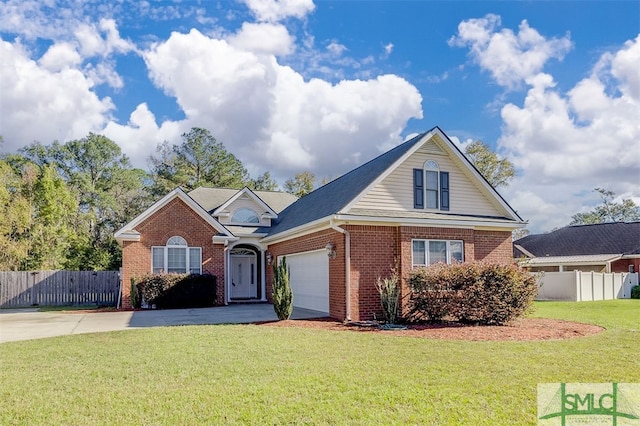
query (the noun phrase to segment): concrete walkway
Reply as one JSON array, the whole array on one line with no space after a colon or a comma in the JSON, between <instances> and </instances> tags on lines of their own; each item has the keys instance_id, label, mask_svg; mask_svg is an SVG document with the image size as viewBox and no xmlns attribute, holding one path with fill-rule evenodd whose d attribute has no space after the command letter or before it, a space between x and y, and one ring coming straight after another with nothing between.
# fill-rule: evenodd
<instances>
[{"instance_id":1,"label":"concrete walkway","mask_svg":"<svg viewBox=\"0 0 640 426\"><path fill-rule=\"evenodd\" d=\"M208 308L163 310L84 313L40 312L36 309L0 309L0 343L74 334L102 332L150 327L211 324L237 324L268 321L273 321L277 319L271 304L240 304ZM299 308L295 308L291 319L305 319L325 317L326 313Z\"/></svg>"}]
</instances>

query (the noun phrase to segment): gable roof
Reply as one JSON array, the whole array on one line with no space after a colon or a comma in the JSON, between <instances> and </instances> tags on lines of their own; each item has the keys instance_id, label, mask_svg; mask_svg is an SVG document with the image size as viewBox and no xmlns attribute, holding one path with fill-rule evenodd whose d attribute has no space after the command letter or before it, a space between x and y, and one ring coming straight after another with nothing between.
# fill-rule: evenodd
<instances>
[{"instance_id":1,"label":"gable roof","mask_svg":"<svg viewBox=\"0 0 640 426\"><path fill-rule=\"evenodd\" d=\"M239 191L222 205L216 208L212 214L214 216L220 216L221 213L235 201L243 196L245 196L250 199L260 207L262 211L257 214L265 214L269 218L277 218L277 213L273 210L252 191L248 187L244 187L243 189Z\"/></svg>"},{"instance_id":2,"label":"gable roof","mask_svg":"<svg viewBox=\"0 0 640 426\"><path fill-rule=\"evenodd\" d=\"M155 203L131 221L125 225L114 234L117 241L139 241L141 235L134 228L140 224L170 202L177 198L181 200L220 234L227 237L232 237L232 234L214 218L199 204L181 189L177 187L160 200Z\"/></svg>"},{"instance_id":3,"label":"gable roof","mask_svg":"<svg viewBox=\"0 0 640 426\"><path fill-rule=\"evenodd\" d=\"M527 256L527 252L536 257L559 256L610 255L616 254L623 255L640 255L640 222L615 222L598 224L567 226L546 234L528 235L514 242L514 257ZM523 248L526 252L521 251L519 247Z\"/></svg>"},{"instance_id":4,"label":"gable roof","mask_svg":"<svg viewBox=\"0 0 640 426\"><path fill-rule=\"evenodd\" d=\"M269 232L271 236L344 212L347 208L353 204L419 148L437 134L452 148L452 152L459 158L482 183L488 191L492 194L511 216L508 220L521 223L522 219L518 215L483 177L445 134L436 126L427 132L420 134L373 159L353 170L306 195L282 211L278 220L271 228Z\"/></svg>"},{"instance_id":5,"label":"gable roof","mask_svg":"<svg viewBox=\"0 0 640 426\"><path fill-rule=\"evenodd\" d=\"M211 213L223 206L229 204L243 193L247 193L245 189L251 194L252 198L261 200L257 204L264 203L269 209L277 214L298 199L293 195L285 192L273 191L252 191L247 188L241 190L225 188L199 187L189 192L189 196L191 197L206 210Z\"/></svg>"},{"instance_id":6,"label":"gable roof","mask_svg":"<svg viewBox=\"0 0 640 426\"><path fill-rule=\"evenodd\" d=\"M271 227L270 235L273 235L323 218L339 212L386 170L418 143L426 133L423 133L403 143L370 161L304 196L281 212L280 218L275 225Z\"/></svg>"}]
</instances>

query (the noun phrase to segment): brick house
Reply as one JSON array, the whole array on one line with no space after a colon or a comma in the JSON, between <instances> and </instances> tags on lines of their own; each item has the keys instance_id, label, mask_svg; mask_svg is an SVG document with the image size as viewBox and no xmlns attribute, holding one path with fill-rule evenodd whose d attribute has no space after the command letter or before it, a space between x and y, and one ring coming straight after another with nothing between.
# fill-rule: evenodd
<instances>
[{"instance_id":1,"label":"brick house","mask_svg":"<svg viewBox=\"0 0 640 426\"><path fill-rule=\"evenodd\" d=\"M366 320L381 312L379 297L374 285L376 277L389 275L390 268L397 267L402 278L414 267L440 262L475 261L512 262L511 231L526 224L441 130L436 127L411 139L299 199L281 192L199 188L187 194L178 187L114 234L123 247L123 306L129 307L129 278L156 272L173 272L212 273L218 277L218 302L222 304L253 301L269 301L272 281L271 264L286 256L290 271L295 306L320 311L337 319Z\"/></svg>"}]
</instances>

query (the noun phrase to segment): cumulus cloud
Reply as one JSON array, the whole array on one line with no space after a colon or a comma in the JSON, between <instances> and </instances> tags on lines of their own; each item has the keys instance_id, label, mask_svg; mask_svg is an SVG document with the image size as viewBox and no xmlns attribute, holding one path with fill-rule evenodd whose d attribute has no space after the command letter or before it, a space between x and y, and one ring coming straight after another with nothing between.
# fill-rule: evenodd
<instances>
[{"instance_id":1,"label":"cumulus cloud","mask_svg":"<svg viewBox=\"0 0 640 426\"><path fill-rule=\"evenodd\" d=\"M93 90L94 82L79 70L72 67L61 67L67 57L68 63L76 62L76 58L71 52L62 53L65 49L52 53L48 50L43 59L46 65L42 66L30 58L30 53L18 43L11 43L0 39L0 55L4 64L0 68L0 90L3 106L0 121L0 132L4 137L6 150L14 150L36 140L48 143L54 139L67 140L85 136L88 132L101 129L108 119L114 107L111 99L107 97L100 99Z\"/></svg>"},{"instance_id":2,"label":"cumulus cloud","mask_svg":"<svg viewBox=\"0 0 640 426\"><path fill-rule=\"evenodd\" d=\"M241 49L233 43L209 37L193 29L187 34L173 33L169 39L153 46L144 55L152 80L170 96L174 96L187 117L184 124L206 126L231 150L248 163L261 164L277 176L289 176L304 169L331 175L342 173L353 166L350 159L362 154L368 157L378 154L382 143L392 144L400 142L400 134L409 118L421 118L421 97L416 88L400 77L387 75L368 80L345 80L335 84L319 79L306 80L298 72L289 67L280 65L273 55L259 55Z\"/></svg>"},{"instance_id":3,"label":"cumulus cloud","mask_svg":"<svg viewBox=\"0 0 640 426\"><path fill-rule=\"evenodd\" d=\"M260 23L249 23L245 22L237 33L227 38L227 41L234 47L240 50L244 50L260 54L260 53L278 55L286 55L291 53L294 47L295 40L284 26L280 24Z\"/></svg>"},{"instance_id":4,"label":"cumulus cloud","mask_svg":"<svg viewBox=\"0 0 640 426\"><path fill-rule=\"evenodd\" d=\"M267 22L277 22L289 17L301 19L314 10L315 6L312 0L244 0L244 2L255 16L258 21Z\"/></svg>"},{"instance_id":5,"label":"cumulus cloud","mask_svg":"<svg viewBox=\"0 0 640 426\"><path fill-rule=\"evenodd\" d=\"M99 56L106 57L114 53L126 53L136 49L131 41L122 39L113 19L101 19L98 24L81 24L75 29L74 34L79 44L79 49L84 57L88 57Z\"/></svg>"},{"instance_id":6,"label":"cumulus cloud","mask_svg":"<svg viewBox=\"0 0 640 426\"><path fill-rule=\"evenodd\" d=\"M53 7L47 3L9 0L0 7L0 30L52 42L39 58L37 49L24 48L17 37L14 42L0 40L4 65L0 70L0 83L4 102L13 106L0 119L0 132L5 138L4 148L11 151L36 139L46 143L56 139L62 141L83 137L90 131L104 134L118 143L137 167L145 167L147 158L158 143L165 141L179 142L181 134L194 126L206 127L252 170L258 173L268 170L281 181L302 170L309 170L320 175L335 176L401 141L401 134L409 119L422 117L421 97L417 89L404 79L393 75L376 75L355 81L333 73L331 82L303 74L306 66L295 68L279 62L293 54L311 57L321 69L323 61L339 67L362 67L366 64L344 56L347 47L334 40L315 52L312 34L305 33L299 45L281 21L290 18L302 19L314 9L312 1L282 1L247 0L246 4L256 17L257 22L245 22L233 34L222 28L209 28L207 34L196 30L174 33L142 48L120 35L114 16L120 6L104 4L103 17L93 21L82 3L76 7ZM108 96L98 97L97 86L104 85L111 89L126 88L126 83L116 70L119 57L129 53L140 55L145 62L151 83L175 101L184 115L183 119L158 118L146 102L139 103L124 124L112 118L116 107ZM153 16L153 4L142 2L137 6L142 15ZM28 24L30 18L36 24L20 29L21 23ZM165 8L161 19L174 15Z\"/></svg>"},{"instance_id":7,"label":"cumulus cloud","mask_svg":"<svg viewBox=\"0 0 640 426\"><path fill-rule=\"evenodd\" d=\"M580 81L565 94L557 90L552 76L542 73L528 79L529 88L523 105L507 104L502 108L503 130L499 143L520 171L518 179L510 187L514 204L531 222L545 230L567 224L573 214L598 201L591 191L598 186L640 201L640 169L638 162L640 147L640 102L637 66L640 61L640 36L634 40L627 41L619 50L603 54L590 75Z\"/></svg>"},{"instance_id":8,"label":"cumulus cloud","mask_svg":"<svg viewBox=\"0 0 640 426\"><path fill-rule=\"evenodd\" d=\"M6 141L5 148L13 150L36 140L48 143L54 140L64 141L85 136L90 131L99 132L111 119L115 106L109 96L99 97L96 92L97 86L105 84L114 89L123 88L124 82L116 70L115 55L135 51L134 43L121 38L114 19L101 19L96 23L80 23L74 16L75 11L69 10L69 25L65 31L48 34L45 29L58 21L53 20L46 25L41 21L41 12L29 1L19 6L13 5L13 15L7 12L11 5L4 5L0 24L4 28L23 22L23 17L31 13L43 28L38 32L30 26L25 27L24 34L37 37L53 36L53 42L38 59L34 53L38 49L30 49L23 45L19 36L13 43L0 38L3 65L0 69L0 79L3 107L0 123L0 132Z\"/></svg>"},{"instance_id":9,"label":"cumulus cloud","mask_svg":"<svg viewBox=\"0 0 640 426\"><path fill-rule=\"evenodd\" d=\"M588 76L579 81L566 93L559 90L552 75L544 72L544 66L551 59L561 60L573 46L569 36L546 38L524 20L520 25L517 33L507 28L501 29L501 17L487 14L484 18L465 20L458 25L458 34L450 39L449 45L469 47L469 55L480 68L489 72L494 82L508 90L526 87L527 91L522 104L504 103L504 96L499 102L502 121L502 133L498 141L498 150L514 163L518 175L504 193L522 217L530 221L530 229L534 232L542 232L569 224L572 214L592 208L599 200L592 190L598 186L628 197L640 200L638 156L640 149L640 77L637 66L640 61L640 37L628 41L618 49L602 54Z\"/></svg>"},{"instance_id":10,"label":"cumulus cloud","mask_svg":"<svg viewBox=\"0 0 640 426\"><path fill-rule=\"evenodd\" d=\"M458 27L458 34L449 40L450 45L470 48L470 57L483 69L489 71L496 82L507 89L516 89L528 78L535 76L541 70L548 60L553 58L561 60L572 47L572 43L568 35L560 38L546 39L530 26L526 20L521 21L517 34L507 28L497 31L501 25L501 18L497 15L489 14L482 18L472 19L461 22Z\"/></svg>"},{"instance_id":11,"label":"cumulus cloud","mask_svg":"<svg viewBox=\"0 0 640 426\"><path fill-rule=\"evenodd\" d=\"M131 114L129 120L126 124L121 124L111 121L107 124L102 133L113 141L118 141L122 149L129 157L134 165L138 167L145 168L148 157L154 153L154 148L164 141L176 141L180 140L180 136L184 131L184 126L181 122L168 120L158 126L155 115L149 109L146 103L141 103Z\"/></svg>"}]
</instances>

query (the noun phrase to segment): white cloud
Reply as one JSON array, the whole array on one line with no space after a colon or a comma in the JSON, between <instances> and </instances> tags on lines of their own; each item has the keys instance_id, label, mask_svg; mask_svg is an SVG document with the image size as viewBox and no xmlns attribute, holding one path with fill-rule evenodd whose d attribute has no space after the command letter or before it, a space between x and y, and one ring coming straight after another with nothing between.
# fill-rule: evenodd
<instances>
[{"instance_id":1,"label":"white cloud","mask_svg":"<svg viewBox=\"0 0 640 426\"><path fill-rule=\"evenodd\" d=\"M71 43L63 42L52 44L39 61L40 65L52 72L59 71L66 68L74 68L78 66L82 63L82 59L75 47Z\"/></svg>"},{"instance_id":2,"label":"white cloud","mask_svg":"<svg viewBox=\"0 0 640 426\"><path fill-rule=\"evenodd\" d=\"M489 71L496 82L507 89L517 89L523 81L536 75L543 67L549 59L555 58L561 60L571 48L572 44L568 35L559 39L555 38L546 39L535 30L529 26L526 20L521 21L517 35L510 29L497 30L501 24L500 16L489 14L483 18L471 19L460 23L458 27L458 34L449 40L449 44L453 46L469 47L472 59L483 69Z\"/></svg>"},{"instance_id":3,"label":"white cloud","mask_svg":"<svg viewBox=\"0 0 640 426\"><path fill-rule=\"evenodd\" d=\"M144 55L152 80L170 96L174 96L187 117L180 125L206 127L233 152L249 164L261 164L276 176L286 177L301 170L309 170L323 174L336 175L354 166L351 159L361 156L368 158L378 155L380 144L398 144L401 140L400 134L409 118L421 118L421 97L416 88L400 77L387 75L368 80L346 80L334 84L318 79L306 80L290 67L280 65L273 55L257 55L227 41L210 38L192 29L188 34L173 33L169 39L152 47Z\"/></svg>"},{"instance_id":4,"label":"white cloud","mask_svg":"<svg viewBox=\"0 0 640 426\"><path fill-rule=\"evenodd\" d=\"M291 53L294 47L294 39L283 25L279 24L261 23L248 23L244 22L238 33L226 39L231 45L239 50L244 50L260 54L260 53L278 55L286 55Z\"/></svg>"},{"instance_id":5,"label":"white cloud","mask_svg":"<svg viewBox=\"0 0 640 426\"><path fill-rule=\"evenodd\" d=\"M51 70L31 59L28 52L18 43L10 43L0 39L0 55L5 65L0 68L0 90L3 106L0 121L0 132L4 137L6 150L12 151L36 140L48 143L55 139L63 141L86 136L89 132L102 128L114 106L108 97L100 99L93 91L93 81L76 68L55 69L62 63L55 59L55 52L45 57L45 62Z\"/></svg>"},{"instance_id":6,"label":"white cloud","mask_svg":"<svg viewBox=\"0 0 640 426\"><path fill-rule=\"evenodd\" d=\"M312 0L243 0L255 16L258 21L267 22L277 22L289 17L301 19L314 10L315 6Z\"/></svg>"},{"instance_id":7,"label":"white cloud","mask_svg":"<svg viewBox=\"0 0 640 426\"><path fill-rule=\"evenodd\" d=\"M597 201L593 199L591 191L598 186L635 199L640 198L640 167L638 161L640 150L640 98L637 91L638 72L630 64L640 64L640 37L628 42L619 51L605 53L588 77L584 78L565 94L556 89L552 76L542 73L526 80L530 87L522 106L507 104L502 108L503 130L499 143L519 170L520 175L507 191L513 196L513 203L523 216L531 220L533 227L543 231L569 223L572 215Z\"/></svg>"},{"instance_id":8,"label":"white cloud","mask_svg":"<svg viewBox=\"0 0 640 426\"><path fill-rule=\"evenodd\" d=\"M463 141L460 140L459 137L455 136L449 136L449 137L453 143L457 146L460 151L464 152L469 145L474 142L474 139L470 138L468 138Z\"/></svg>"},{"instance_id":9,"label":"white cloud","mask_svg":"<svg viewBox=\"0 0 640 426\"><path fill-rule=\"evenodd\" d=\"M180 140L180 136L183 132L183 123L175 121L164 121L161 126L157 126L155 115L149 110L147 105L144 103L137 106L130 116L129 123L122 125L112 121L107 124L102 133L110 139L119 143L123 151L130 158L132 163L137 167L145 168L149 156L155 153L155 147L166 140L171 141L176 141Z\"/></svg>"},{"instance_id":10,"label":"white cloud","mask_svg":"<svg viewBox=\"0 0 640 426\"><path fill-rule=\"evenodd\" d=\"M384 46L384 52L387 57L392 53L394 47L393 43L388 43L388 44Z\"/></svg>"},{"instance_id":11,"label":"white cloud","mask_svg":"<svg viewBox=\"0 0 640 426\"><path fill-rule=\"evenodd\" d=\"M346 46L338 42L334 41L332 41L327 45L327 49L332 55L337 56L341 56L344 52L348 50Z\"/></svg>"},{"instance_id":12,"label":"white cloud","mask_svg":"<svg viewBox=\"0 0 640 426\"><path fill-rule=\"evenodd\" d=\"M135 50L133 43L120 37L119 32L113 19L101 19L98 25L92 24L82 24L73 32L79 43L79 49L84 57L89 57L98 56L107 57L114 53L125 53Z\"/></svg>"}]
</instances>

